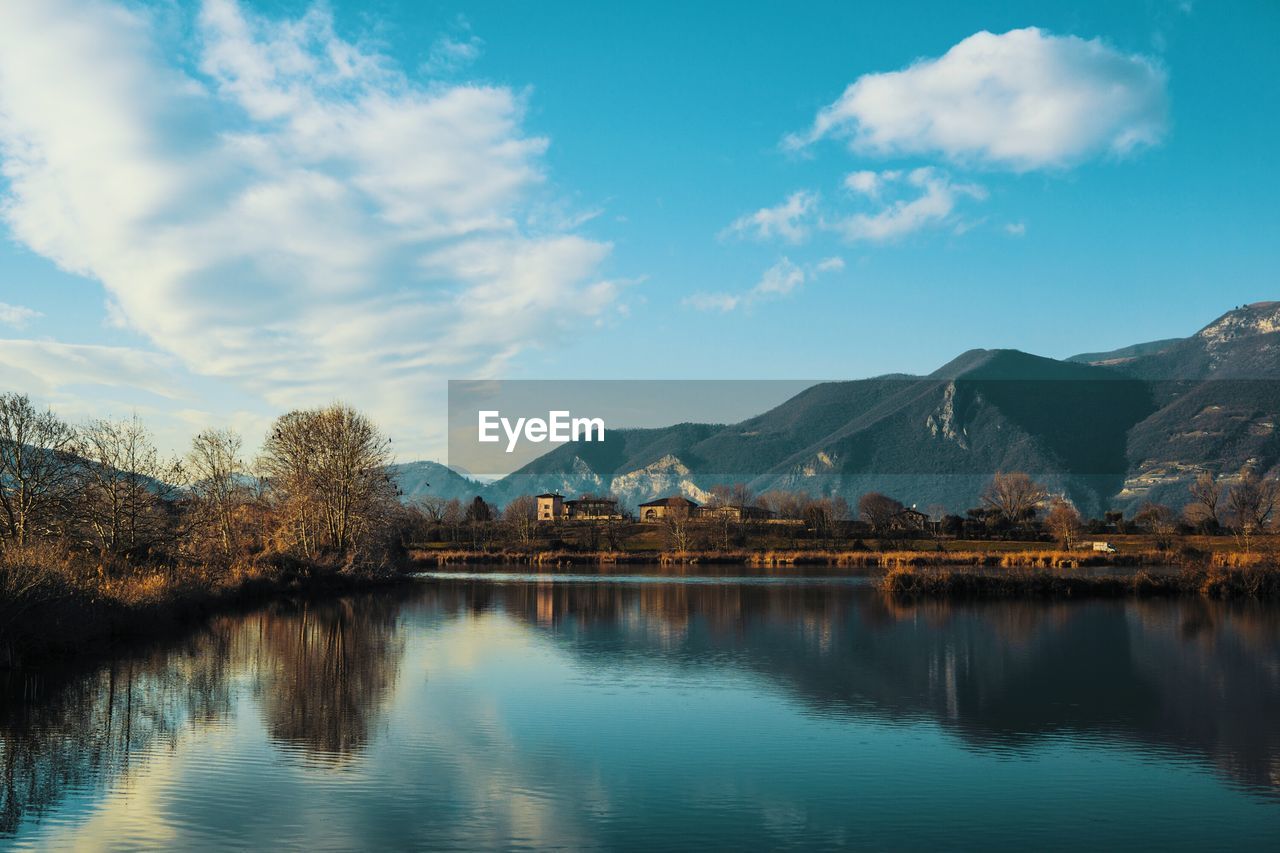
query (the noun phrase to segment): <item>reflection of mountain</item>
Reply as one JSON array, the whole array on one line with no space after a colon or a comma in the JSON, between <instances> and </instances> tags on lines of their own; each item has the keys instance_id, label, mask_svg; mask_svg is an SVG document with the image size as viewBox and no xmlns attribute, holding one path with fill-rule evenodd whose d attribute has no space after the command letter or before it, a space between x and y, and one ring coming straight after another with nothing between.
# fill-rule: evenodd
<instances>
[{"instance_id":1,"label":"reflection of mountain","mask_svg":"<svg viewBox=\"0 0 1280 853\"><path fill-rule=\"evenodd\" d=\"M430 492L455 498L478 494L501 504L518 494L544 491L616 493L632 506L661 494L681 492L696 499L715 483L747 482L758 492L777 488L841 494L852 500L868 490L881 490L922 506L938 502L958 511L973 505L981 486L996 470L1026 470L1069 494L1083 510L1093 513L1149 498L1179 505L1186 502L1186 486L1202 468L1232 474L1246 461L1268 470L1280 463L1280 303L1260 303L1229 312L1193 336L1057 361L1011 350L972 350L925 377L894 376L815 385L769 411L735 425L677 424L666 428L609 430L603 443L561 445L496 483L481 486L443 468L425 482L416 467L406 466L401 482L409 496Z\"/></svg>"},{"instance_id":2,"label":"reflection of mountain","mask_svg":"<svg viewBox=\"0 0 1280 853\"><path fill-rule=\"evenodd\" d=\"M611 724L630 703L679 727L689 715L683 700L645 705L649 685L660 683L730 685L770 699L754 708L786 705L852 733L903 720L934 722L972 755L1035 749L1058 733L1074 743L1192 759L1239 785L1276 800L1280 782L1280 609L1202 601L894 605L868 588L834 584L795 585L574 583L510 584L440 581L413 591L398 590L337 600L273 606L248 615L221 617L184 642L158 646L83 673L0 684L0 839L69 798L73 812L121 779L158 782L174 800L210 784L215 803L272 782L251 784L255 766L279 766L281 752L308 760L287 762L285 775L315 782L280 795L285 809L327 809L336 783L353 798L388 848L409 837L427 846L438 833L475 831L460 815L487 814L490 801L519 802L528 814L548 815L564 802L617 803L620 816L650 781L668 792L672 780L647 773L686 774L683 766L614 765L632 746ZM607 677L604 704L575 716L572 681L582 674ZM543 724L567 716L572 726L594 724L618 754L595 756L603 741ZM704 714L688 727L735 750L735 733ZM187 759L189 775L169 779L163 756ZM431 664L430 688L419 670L400 678L402 659ZM778 716L780 741L809 726ZM559 672L565 692L548 690L542 676ZM501 844L509 827L498 823L485 838ZM220 761L221 774L196 772L203 763ZM723 779L714 772L693 780L694 788ZM549 834L586 844L593 835ZM504 678L522 683L504 699ZM453 787L466 783L469 793L456 802ZM393 737L378 738L384 714ZM193 732L196 750L178 747ZM232 818L202 816L216 825Z\"/></svg>"},{"instance_id":3,"label":"reflection of mountain","mask_svg":"<svg viewBox=\"0 0 1280 853\"><path fill-rule=\"evenodd\" d=\"M680 667L718 666L728 662L786 685L818 713L851 717L870 715L887 719L930 717L980 748L1015 749L1058 731L1128 741L1199 756L1236 782L1280 795L1280 734L1280 610L1197 600L1183 602L1001 603L899 607L866 589L716 585L624 586L551 584L540 587L502 587L492 603L553 632L578 655L607 658L611 665L624 666L641 654Z\"/></svg>"}]
</instances>

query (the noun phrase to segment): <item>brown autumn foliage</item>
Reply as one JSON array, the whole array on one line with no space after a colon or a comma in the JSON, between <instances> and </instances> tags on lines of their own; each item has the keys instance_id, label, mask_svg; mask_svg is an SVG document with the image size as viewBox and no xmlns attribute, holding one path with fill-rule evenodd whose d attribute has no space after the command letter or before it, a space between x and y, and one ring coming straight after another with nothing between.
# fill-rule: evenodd
<instances>
[{"instance_id":1,"label":"brown autumn foliage","mask_svg":"<svg viewBox=\"0 0 1280 853\"><path fill-rule=\"evenodd\" d=\"M206 431L197 436L184 461L162 457L141 420L94 420L77 427L36 409L24 395L0 394L0 663L16 642L35 638L50 645L71 644L139 620L144 611L216 600L258 588L278 588L325 578L372 578L394 574L404 563L404 542L417 517L402 505L388 469L391 461L388 442L369 418L342 404L286 413L273 424L255 475L241 458L241 438L231 431Z\"/></svg>"}]
</instances>

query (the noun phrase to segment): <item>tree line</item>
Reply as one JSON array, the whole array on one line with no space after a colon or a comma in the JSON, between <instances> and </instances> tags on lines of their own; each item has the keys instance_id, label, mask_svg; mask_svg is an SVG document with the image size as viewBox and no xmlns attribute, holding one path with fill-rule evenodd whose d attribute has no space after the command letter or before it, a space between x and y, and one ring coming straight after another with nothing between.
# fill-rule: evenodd
<instances>
[{"instance_id":1,"label":"tree line","mask_svg":"<svg viewBox=\"0 0 1280 853\"><path fill-rule=\"evenodd\" d=\"M229 429L200 431L182 456L164 456L139 417L71 423L16 392L0 395L0 555L51 544L91 565L101 579L137 565L197 565L216 569L248 560L283 557L346 568L387 569L402 557L408 544L434 539L477 550L516 546L530 549L548 537L548 527L537 522L535 497L523 494L500 508L477 496L468 501L427 496L405 506L393 477L391 443L367 416L342 403L288 412L274 420L255 459L245 459L242 436ZM707 509L759 507L792 524L772 528L780 538L804 537L835 544L851 536L1001 538L1052 537L1071 548L1082 534L1144 529L1166 542L1179 532L1233 533L1247 550L1257 535L1271 529L1280 498L1277 480L1247 468L1230 479L1203 472L1190 486L1187 503L1180 511L1148 501L1129 519L1116 512L1086 521L1068 499L1021 472L997 472L982 491L978 505L959 516L934 506L922 513L881 492L864 493L853 507L844 498L777 490L756 495L744 484L717 485L708 492ZM665 547L673 550L742 546L755 526L740 513L690 513L675 509L661 521ZM623 534L618 524L587 524L575 543L593 550L618 548Z\"/></svg>"},{"instance_id":2,"label":"tree line","mask_svg":"<svg viewBox=\"0 0 1280 853\"><path fill-rule=\"evenodd\" d=\"M675 551L745 546L756 532L772 529L775 538L809 540L835 546L857 537L895 538L1052 539L1069 550L1079 545L1082 536L1143 532L1155 535L1157 547L1169 548L1178 534L1234 535L1247 552L1258 535L1273 529L1280 503L1280 481L1247 468L1230 478L1204 472L1190 485L1187 502L1179 511L1155 502L1145 501L1128 517L1119 510L1105 512L1101 518L1085 518L1066 495L1057 493L1024 472L996 472L980 493L977 505L958 515L936 505L922 512L882 492L866 492L852 506L841 496L814 496L801 491L773 490L756 495L744 484L717 485L708 491L706 504L696 513L682 507L669 508L656 527L663 532L664 548ZM414 504L420 520L415 530L426 538L479 549L490 547L533 547L539 540L563 547L556 533L567 525L538 523L535 497L523 494L500 508L477 497L469 502L438 497L424 497ZM619 529L635 519L624 512L622 521L568 525L578 529L577 543L586 549L615 548L625 535ZM774 519L795 523L771 527L732 513L707 512L721 507L753 507L767 510Z\"/></svg>"},{"instance_id":3,"label":"tree line","mask_svg":"<svg viewBox=\"0 0 1280 853\"><path fill-rule=\"evenodd\" d=\"M404 512L391 472L391 443L368 417L344 404L292 411L275 419L255 460L245 460L241 435L230 429L200 431L185 454L169 458L158 450L151 434L139 417L70 423L48 409L37 408L25 394L4 393L0 395L0 555L25 554L28 560L43 546L54 545L93 567L101 579L140 565L198 564L203 567L228 567L237 561L276 556L326 562L342 568L385 568L394 561L412 518Z\"/></svg>"}]
</instances>

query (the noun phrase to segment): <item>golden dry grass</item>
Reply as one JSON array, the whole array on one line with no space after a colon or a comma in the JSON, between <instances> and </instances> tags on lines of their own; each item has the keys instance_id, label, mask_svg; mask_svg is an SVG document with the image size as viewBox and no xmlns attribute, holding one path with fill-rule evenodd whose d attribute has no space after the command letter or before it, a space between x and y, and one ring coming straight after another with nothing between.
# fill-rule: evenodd
<instances>
[{"instance_id":1,"label":"golden dry grass","mask_svg":"<svg viewBox=\"0 0 1280 853\"><path fill-rule=\"evenodd\" d=\"M1203 596L1222 599L1235 598L1280 599L1280 565L1259 563L1245 568L1227 568L1219 566L1187 567L1175 572L1159 573L1140 571L1130 575L1109 575L1093 576L1042 570L996 571L965 569L924 569L904 566L890 569L878 584L882 591L897 598L943 597L952 598L988 598L1021 597L1070 598L1134 596Z\"/></svg>"}]
</instances>

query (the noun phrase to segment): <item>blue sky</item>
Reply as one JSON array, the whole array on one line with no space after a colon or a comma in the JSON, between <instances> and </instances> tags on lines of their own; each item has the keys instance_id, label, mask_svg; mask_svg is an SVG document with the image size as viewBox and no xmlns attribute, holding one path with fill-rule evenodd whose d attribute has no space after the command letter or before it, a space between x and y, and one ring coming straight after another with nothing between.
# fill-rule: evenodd
<instances>
[{"instance_id":1,"label":"blue sky","mask_svg":"<svg viewBox=\"0 0 1280 853\"><path fill-rule=\"evenodd\" d=\"M441 455L447 378L852 378L888 372L928 372L969 347L1013 347L1056 357L1192 332L1235 304L1273 298L1280 242L1274 145L1280 120L1280 8L1273 3L915 4L644 3L114 2L7 3L0 13L0 184L4 200L0 263L0 367L10 385L77 417L138 411L174 449L203 425L236 425L253 445L271 416L288 407L348 399L383 421L404 458Z\"/></svg>"}]
</instances>

